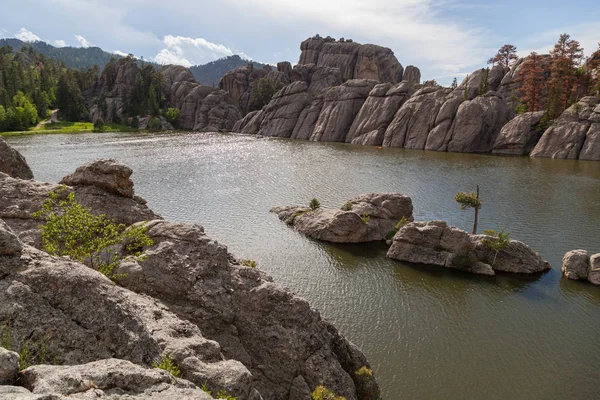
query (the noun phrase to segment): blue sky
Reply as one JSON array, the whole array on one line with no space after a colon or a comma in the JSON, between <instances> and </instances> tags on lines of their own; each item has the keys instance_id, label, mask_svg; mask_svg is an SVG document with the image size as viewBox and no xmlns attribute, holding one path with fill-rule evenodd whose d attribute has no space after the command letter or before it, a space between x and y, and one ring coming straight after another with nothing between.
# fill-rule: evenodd
<instances>
[{"instance_id":1,"label":"blue sky","mask_svg":"<svg viewBox=\"0 0 600 400\"><path fill-rule=\"evenodd\" d=\"M39 39L55 45L84 46L98 46L108 51L133 54L165 63L200 64L231 54L238 54L263 62L274 63L285 60L295 63L298 59L300 41L317 33L326 36L351 38L356 42L377 44L390 47L404 66L412 64L421 68L423 79L436 79L443 84L483 66L501 45L508 43L516 45L523 56L534 50L540 52L548 51L561 33L566 32L581 43L587 55L596 49L600 38L600 1L584 0L562 1L545 1L382 0L169 0L6 0L2 0L0 11L0 36L34 40Z\"/></svg>"}]
</instances>

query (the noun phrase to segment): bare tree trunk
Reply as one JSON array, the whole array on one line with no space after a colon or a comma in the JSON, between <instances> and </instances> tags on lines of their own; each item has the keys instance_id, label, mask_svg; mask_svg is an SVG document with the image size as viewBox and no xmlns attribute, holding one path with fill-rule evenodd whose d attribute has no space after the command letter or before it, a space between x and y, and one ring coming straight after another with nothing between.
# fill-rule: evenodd
<instances>
[{"instance_id":1,"label":"bare tree trunk","mask_svg":"<svg viewBox=\"0 0 600 400\"><path fill-rule=\"evenodd\" d=\"M475 214L473 230L473 234L476 234L478 225L478 217L479 207L475 207ZM479 185L477 185L476 194L476 198L479 199Z\"/></svg>"}]
</instances>

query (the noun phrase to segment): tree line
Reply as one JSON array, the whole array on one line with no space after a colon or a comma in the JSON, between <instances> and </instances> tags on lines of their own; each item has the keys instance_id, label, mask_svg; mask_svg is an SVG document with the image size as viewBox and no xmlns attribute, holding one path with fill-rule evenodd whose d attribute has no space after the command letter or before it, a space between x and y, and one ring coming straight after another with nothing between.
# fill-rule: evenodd
<instances>
[{"instance_id":1,"label":"tree line","mask_svg":"<svg viewBox=\"0 0 600 400\"><path fill-rule=\"evenodd\" d=\"M586 60L580 43L565 33L560 36L549 55L542 55L532 52L526 57L518 68L516 76L517 88L516 94L518 102L515 109L519 112L545 111L544 122L548 124L561 115L562 112L586 95L598 95L600 91L600 42L597 50ZM516 54L517 49L514 45L506 44L487 62L493 65L498 64L506 68L514 66L518 59Z\"/></svg>"}]
</instances>

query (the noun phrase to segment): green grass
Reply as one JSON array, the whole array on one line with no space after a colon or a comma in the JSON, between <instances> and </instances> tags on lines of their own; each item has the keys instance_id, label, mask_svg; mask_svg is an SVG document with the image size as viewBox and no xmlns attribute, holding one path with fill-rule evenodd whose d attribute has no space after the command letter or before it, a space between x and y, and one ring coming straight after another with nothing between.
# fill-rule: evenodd
<instances>
[{"instance_id":1,"label":"green grass","mask_svg":"<svg viewBox=\"0 0 600 400\"><path fill-rule=\"evenodd\" d=\"M89 133L93 132L93 123L89 122L72 122L62 121L64 122L50 123L43 125L38 129L34 127L26 131L12 132L0 132L0 136L14 136L38 134L52 134L75 133ZM136 132L139 130L125 125L117 124L105 124L103 132Z\"/></svg>"}]
</instances>

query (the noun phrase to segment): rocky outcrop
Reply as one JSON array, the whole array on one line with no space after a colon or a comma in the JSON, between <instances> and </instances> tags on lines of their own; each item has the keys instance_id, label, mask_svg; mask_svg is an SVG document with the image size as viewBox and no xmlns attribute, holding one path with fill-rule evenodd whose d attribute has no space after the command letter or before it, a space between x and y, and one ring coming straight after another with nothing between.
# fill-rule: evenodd
<instances>
[{"instance_id":1,"label":"rocky outcrop","mask_svg":"<svg viewBox=\"0 0 600 400\"><path fill-rule=\"evenodd\" d=\"M175 130L172 124L168 122L166 118L162 116L157 117L153 117L149 115L141 117L138 118L138 128L141 130L158 130L162 131ZM158 122L157 126L152 126L151 122L152 118L157 118Z\"/></svg>"},{"instance_id":2,"label":"rocky outcrop","mask_svg":"<svg viewBox=\"0 0 600 400\"><path fill-rule=\"evenodd\" d=\"M124 399L138 398L152 400L212 400L213 398L191 382L173 377L168 372L158 369L148 369L124 360L120 360L112 358L74 366L39 365L28 368L21 373L20 382L23 387L37 399L46 398L58 399L85 398L97 398Z\"/></svg>"},{"instance_id":3,"label":"rocky outcrop","mask_svg":"<svg viewBox=\"0 0 600 400\"><path fill-rule=\"evenodd\" d=\"M331 38L322 38L317 35L302 42L300 58L298 64L302 65L309 64L315 64L320 67L336 68L340 70L343 81L354 79L373 79L383 83L397 83L403 80L403 68L389 48L368 44L364 45L354 42L341 39L337 41Z\"/></svg>"},{"instance_id":4,"label":"rocky outcrop","mask_svg":"<svg viewBox=\"0 0 600 400\"><path fill-rule=\"evenodd\" d=\"M520 156L529 154L533 149L543 134L543 130L541 129L540 122L544 114L543 110L538 112L527 112L516 117L503 126L494 143L492 153L500 155Z\"/></svg>"},{"instance_id":5,"label":"rocky outcrop","mask_svg":"<svg viewBox=\"0 0 600 400\"><path fill-rule=\"evenodd\" d=\"M231 131L236 122L241 118L241 114L231 98L229 97L228 93L222 90L215 90L208 95L197 105L196 114L193 130L204 132L214 132Z\"/></svg>"},{"instance_id":6,"label":"rocky outcrop","mask_svg":"<svg viewBox=\"0 0 600 400\"><path fill-rule=\"evenodd\" d=\"M366 383L354 373L364 366L370 368L365 356L304 300L274 283L271 278L256 268L241 265L223 246L206 236L202 227L144 218L135 213L127 219L143 221L154 244L144 249L142 257L124 257L117 270L117 285L95 270L65 257L55 257L21 242L9 226L14 219L27 220L40 206L49 191L60 186L13 178L0 173L0 217L7 217L7 225L0 218L0 333L10 329L10 350L28 348L29 352L25 361L31 365L44 364L49 360L61 366L34 366L22 372L17 383L26 388L0 387L0 397L8 393L16 399L40 395L70 398L85 392L86 396L128 399L132 396L153 399L207 398L197 387L205 385L215 394L222 390L241 400L293 400L298 393L309 393L322 383L349 400L364 400L379 397L379 390L373 377ZM69 180L80 186L67 186L62 195L74 191L77 199L87 200L88 190L127 202L136 202L136 197L122 197L121 191L130 196L129 185L120 181L129 174L116 162L103 160L81 167ZM183 380L178 380L161 371L150 369L155 361L168 355L181 370ZM114 205L101 200L102 211L92 205L93 212L116 211ZM0 352L0 371L13 369ZM111 194L103 189L111 179L118 183ZM394 212L395 202L381 204L382 211ZM362 199L356 206L367 207ZM107 178L105 171L116 176Z\"/></svg>"},{"instance_id":7,"label":"rocky outcrop","mask_svg":"<svg viewBox=\"0 0 600 400\"><path fill-rule=\"evenodd\" d=\"M385 132L398 110L411 95L414 87L411 82L403 81L400 83L392 86L392 84L379 84L375 86L354 120L346 138L346 142L358 144L377 146L381 146L383 142Z\"/></svg>"},{"instance_id":8,"label":"rocky outcrop","mask_svg":"<svg viewBox=\"0 0 600 400\"><path fill-rule=\"evenodd\" d=\"M77 168L75 172L63 178L59 183L70 186L94 186L117 195L128 198L133 198L134 195L133 182L130 178L133 172L130 168L114 159L101 159L84 164Z\"/></svg>"},{"instance_id":9,"label":"rocky outcrop","mask_svg":"<svg viewBox=\"0 0 600 400\"><path fill-rule=\"evenodd\" d=\"M19 361L20 357L19 354L8 350L0 346L0 385L13 385L16 381L18 376L19 368Z\"/></svg>"},{"instance_id":10,"label":"rocky outcrop","mask_svg":"<svg viewBox=\"0 0 600 400\"><path fill-rule=\"evenodd\" d=\"M293 82L300 81L306 82L309 93L316 96L320 95L328 89L332 87L341 85L343 83L340 69L324 66L318 66L314 64L303 65L299 64L293 67L291 74L291 79Z\"/></svg>"},{"instance_id":11,"label":"rocky outcrop","mask_svg":"<svg viewBox=\"0 0 600 400\"><path fill-rule=\"evenodd\" d=\"M302 110L310 103L310 96L307 92L307 83L299 81L286 86L274 95L270 103L263 108L261 118L262 120L258 134L265 136L272 136L289 138L292 134Z\"/></svg>"},{"instance_id":12,"label":"rocky outcrop","mask_svg":"<svg viewBox=\"0 0 600 400\"><path fill-rule=\"evenodd\" d=\"M543 157L569 159L591 160L600 161L600 98L593 96L583 98L563 112L561 116L546 130L532 152L530 157Z\"/></svg>"},{"instance_id":13,"label":"rocky outcrop","mask_svg":"<svg viewBox=\"0 0 600 400\"><path fill-rule=\"evenodd\" d=\"M41 247L41 238L38 228L40 221L33 218L33 213L40 210L50 191L60 191L63 199L70 193L74 191L76 200L85 207L90 208L94 214L103 214L118 223L130 224L141 221L160 218L161 217L149 209L145 200L133 194L133 184L129 178L124 178L132 171L127 167L113 160L101 160L85 165L82 170L64 178L75 187L59 185L28 180L14 179L5 174L0 173L0 216L16 233L22 241L37 247Z\"/></svg>"},{"instance_id":14,"label":"rocky outcrop","mask_svg":"<svg viewBox=\"0 0 600 400\"><path fill-rule=\"evenodd\" d=\"M417 85L421 83L421 74L420 69L415 66L411 65L410 65L406 67L406 68L403 75L403 80L408 82L413 85Z\"/></svg>"},{"instance_id":15,"label":"rocky outcrop","mask_svg":"<svg viewBox=\"0 0 600 400\"><path fill-rule=\"evenodd\" d=\"M357 115L370 92L378 81L358 79L348 81L340 86L333 87L325 93L324 103L313 131L309 139L315 141L344 142L356 115Z\"/></svg>"},{"instance_id":16,"label":"rocky outcrop","mask_svg":"<svg viewBox=\"0 0 600 400\"><path fill-rule=\"evenodd\" d=\"M213 87L200 85L195 85L184 98L182 102L180 117L178 121L180 126L185 129L193 129L196 121L196 112L202 105L202 101L215 90Z\"/></svg>"},{"instance_id":17,"label":"rocky outcrop","mask_svg":"<svg viewBox=\"0 0 600 400\"><path fill-rule=\"evenodd\" d=\"M574 250L565 254L562 261L562 272L565 277L572 280L587 280L593 284L600 285L600 253L596 254L590 256L588 252L584 250Z\"/></svg>"},{"instance_id":18,"label":"rocky outcrop","mask_svg":"<svg viewBox=\"0 0 600 400\"><path fill-rule=\"evenodd\" d=\"M417 264L424 264L456 269L477 274L490 275L495 275L495 271L530 274L550 270L550 265L535 252L522 242L511 240L507 247L496 253L488 247L487 243L498 239L485 235L472 235L455 227L449 226L443 221L430 221L428 222L416 222L410 223L401 228L394 237L392 245L387 253L388 257L397 260Z\"/></svg>"},{"instance_id":19,"label":"rocky outcrop","mask_svg":"<svg viewBox=\"0 0 600 400\"><path fill-rule=\"evenodd\" d=\"M337 243L359 243L384 240L394 230L397 223L403 218L412 221L413 208L411 199L407 196L393 193L385 194L377 194L373 193L359 196L346 202L341 210L323 209L312 210L308 208L295 206L287 207L276 207L270 210L277 214L280 220L295 227L301 233L313 239Z\"/></svg>"},{"instance_id":20,"label":"rocky outcrop","mask_svg":"<svg viewBox=\"0 0 600 400\"><path fill-rule=\"evenodd\" d=\"M0 172L7 174L12 177L22 179L33 179L33 174L24 157L16 150L9 146L0 135Z\"/></svg>"},{"instance_id":21,"label":"rocky outcrop","mask_svg":"<svg viewBox=\"0 0 600 400\"><path fill-rule=\"evenodd\" d=\"M168 66L163 66L158 70L162 75L164 79L164 92L169 93L169 97L171 105L181 110L183 108L184 100L194 88L199 86L190 70L182 66L174 65L166 65Z\"/></svg>"}]
</instances>

